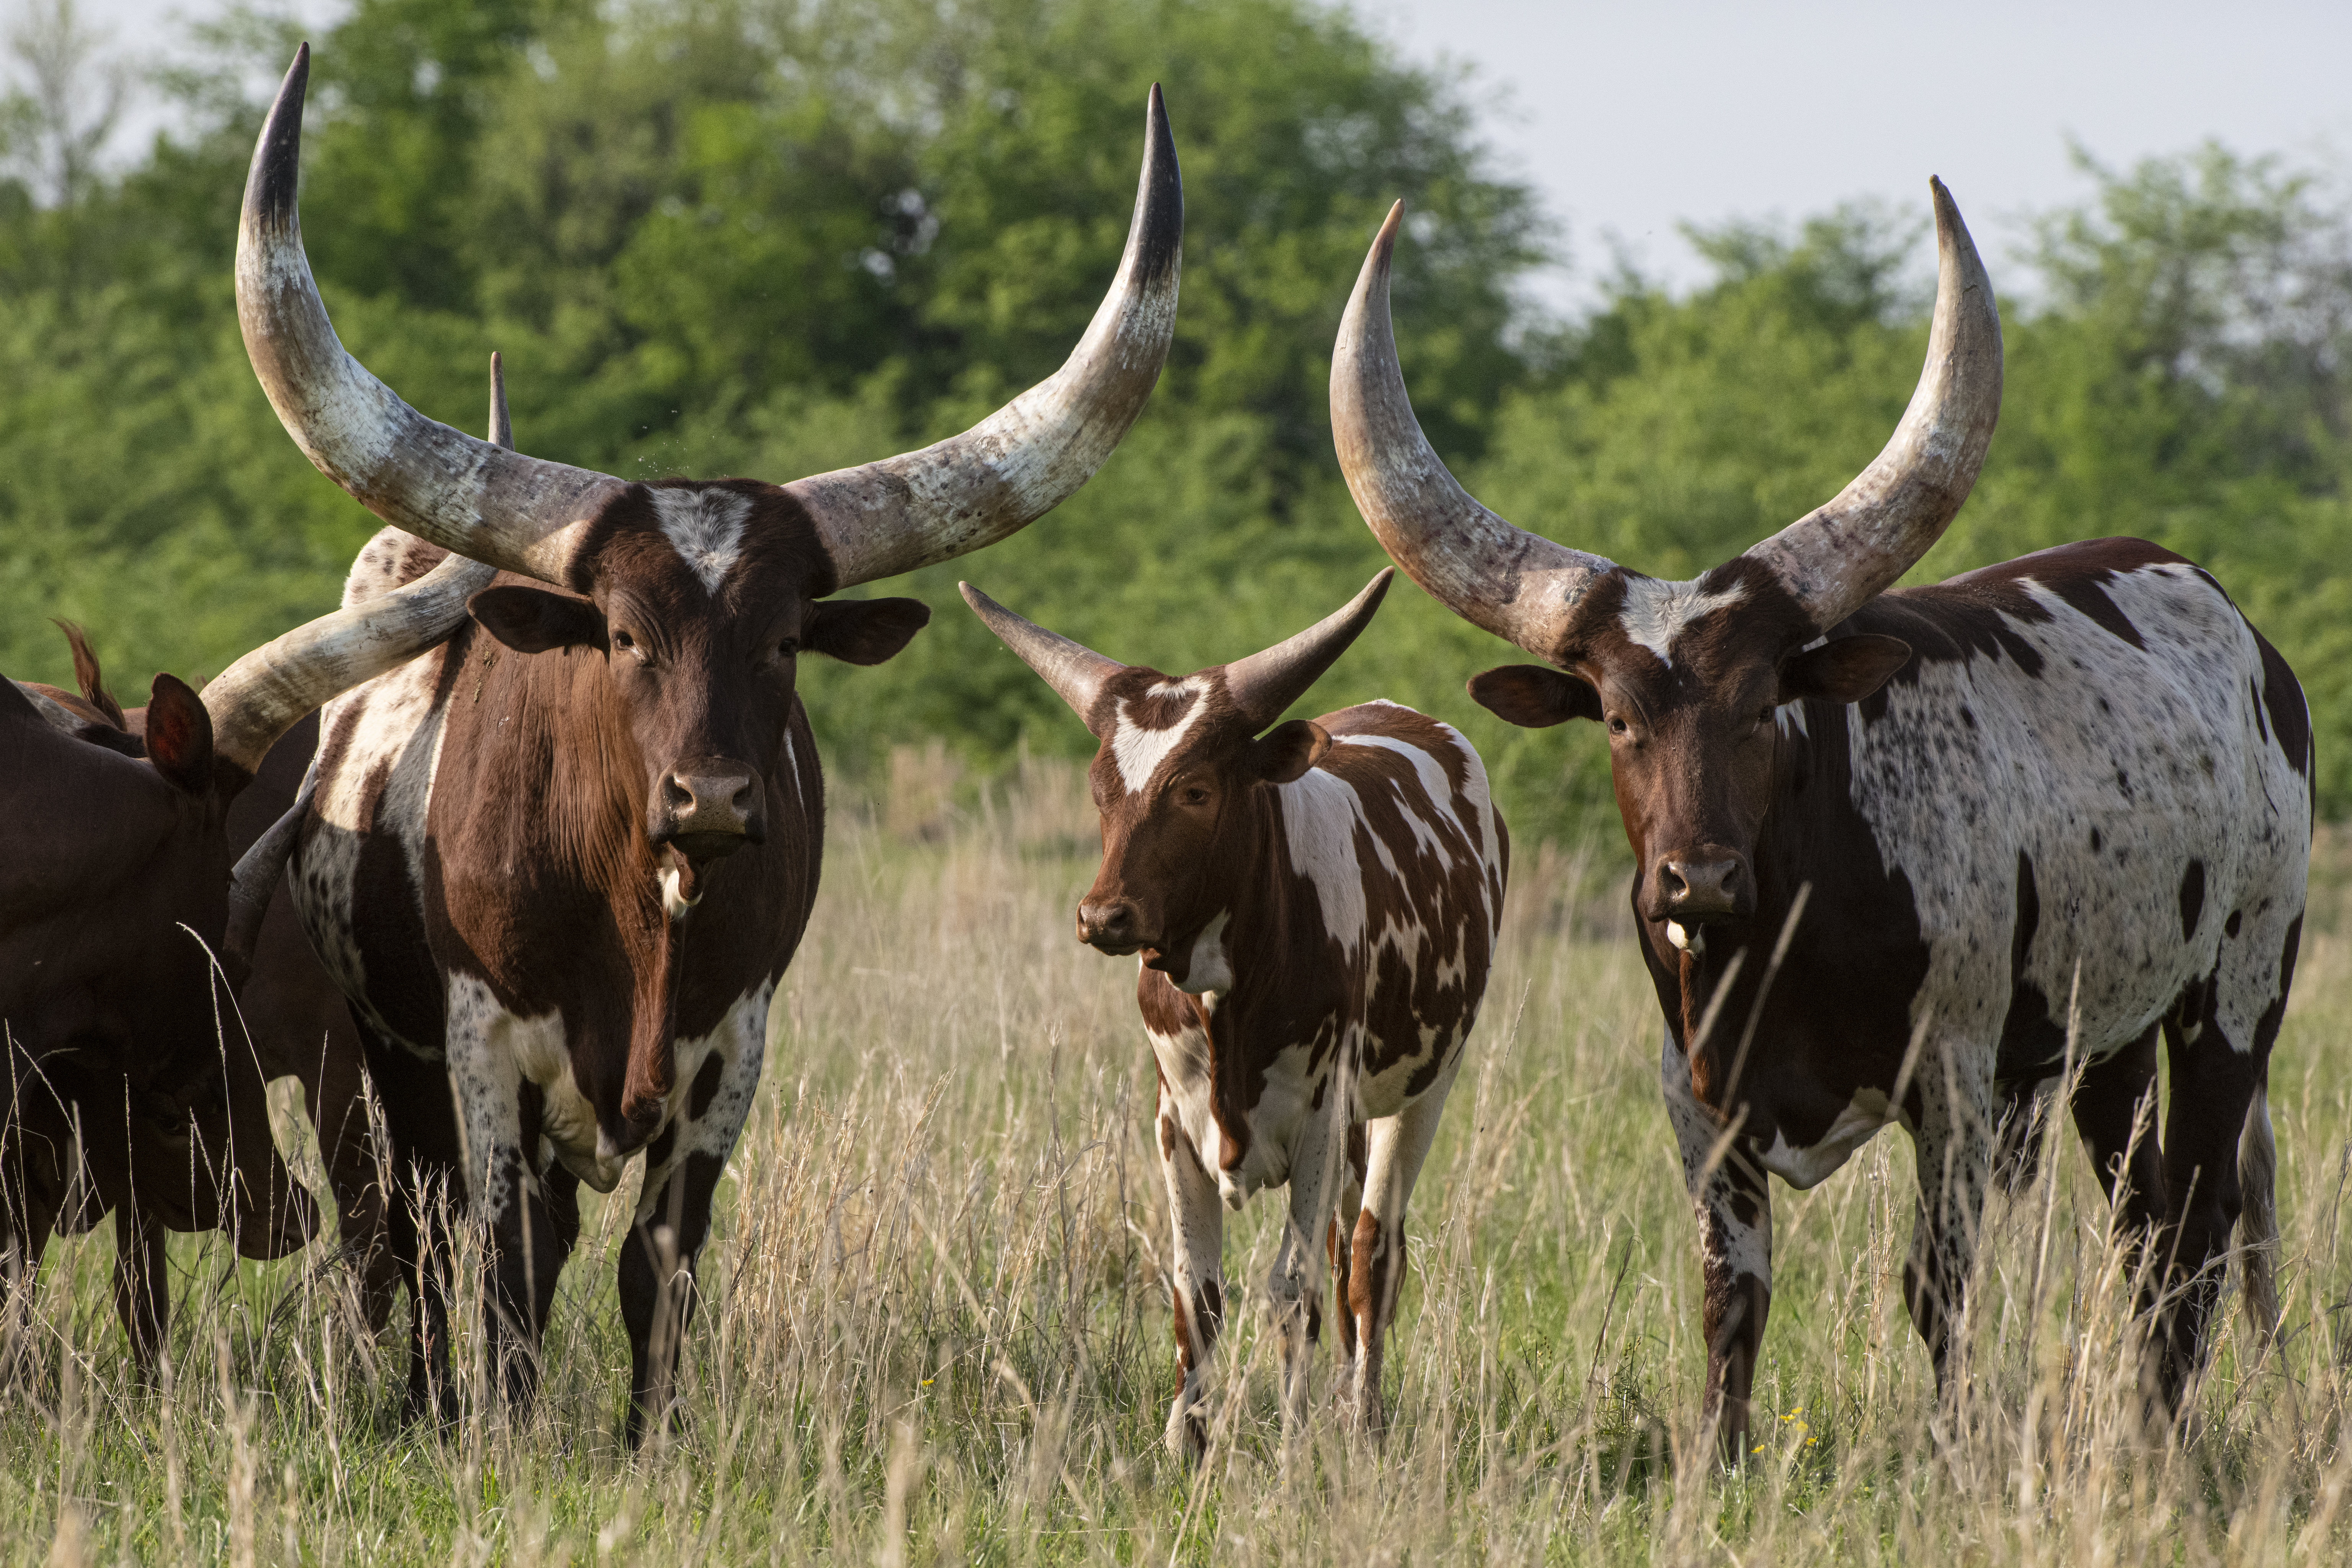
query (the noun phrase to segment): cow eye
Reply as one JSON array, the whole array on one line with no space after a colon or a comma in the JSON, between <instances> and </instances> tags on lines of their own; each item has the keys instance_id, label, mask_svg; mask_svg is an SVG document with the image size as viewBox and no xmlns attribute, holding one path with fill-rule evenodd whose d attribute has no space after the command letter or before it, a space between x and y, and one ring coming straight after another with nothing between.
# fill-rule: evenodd
<instances>
[{"instance_id":1,"label":"cow eye","mask_svg":"<svg viewBox=\"0 0 2352 1568\"><path fill-rule=\"evenodd\" d=\"M635 647L635 641L628 632L617 629L613 632L611 639L614 648L622 651L632 651Z\"/></svg>"},{"instance_id":2,"label":"cow eye","mask_svg":"<svg viewBox=\"0 0 2352 1568\"><path fill-rule=\"evenodd\" d=\"M777 650L779 657L794 657L800 646L797 637L786 637L780 641Z\"/></svg>"},{"instance_id":3,"label":"cow eye","mask_svg":"<svg viewBox=\"0 0 2352 1568\"><path fill-rule=\"evenodd\" d=\"M1622 716L1612 715L1608 721L1609 732L1613 735L1623 735L1628 733L1628 726Z\"/></svg>"},{"instance_id":4,"label":"cow eye","mask_svg":"<svg viewBox=\"0 0 2352 1568\"><path fill-rule=\"evenodd\" d=\"M1197 805L1204 804L1209 798L1210 793L1205 787L1195 784L1187 786L1182 790L1181 798L1187 805Z\"/></svg>"}]
</instances>

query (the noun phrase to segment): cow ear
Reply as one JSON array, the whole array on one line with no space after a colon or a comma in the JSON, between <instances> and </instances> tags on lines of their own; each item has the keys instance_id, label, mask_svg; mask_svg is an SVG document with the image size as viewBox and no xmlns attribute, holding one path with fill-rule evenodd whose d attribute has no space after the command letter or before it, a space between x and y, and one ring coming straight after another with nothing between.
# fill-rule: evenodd
<instances>
[{"instance_id":1,"label":"cow ear","mask_svg":"<svg viewBox=\"0 0 2352 1568\"><path fill-rule=\"evenodd\" d=\"M1252 742L1248 761L1251 771L1265 782L1280 785L1295 781L1320 761L1331 747L1330 736L1322 727L1309 721L1297 720L1285 722Z\"/></svg>"},{"instance_id":2,"label":"cow ear","mask_svg":"<svg viewBox=\"0 0 2352 1568\"><path fill-rule=\"evenodd\" d=\"M188 686L168 673L155 676L146 713L146 752L156 769L173 785L192 796L204 795L214 784L214 738L211 719L200 698Z\"/></svg>"},{"instance_id":3,"label":"cow ear","mask_svg":"<svg viewBox=\"0 0 2352 1568\"><path fill-rule=\"evenodd\" d=\"M604 616L592 603L524 585L499 585L479 591L467 600L468 612L498 642L517 652L529 655L570 647L606 647L607 629Z\"/></svg>"},{"instance_id":4,"label":"cow ear","mask_svg":"<svg viewBox=\"0 0 2352 1568\"><path fill-rule=\"evenodd\" d=\"M1497 668L1479 674L1467 681L1467 690L1475 701L1510 724L1530 728L1549 727L1576 717L1598 721L1603 716L1599 695L1593 687L1579 678L1549 668L1521 665Z\"/></svg>"},{"instance_id":5,"label":"cow ear","mask_svg":"<svg viewBox=\"0 0 2352 1568\"><path fill-rule=\"evenodd\" d=\"M854 665L875 666L895 657L929 621L931 611L921 601L907 598L824 601L812 605L800 640L803 647Z\"/></svg>"},{"instance_id":6,"label":"cow ear","mask_svg":"<svg viewBox=\"0 0 2352 1568\"><path fill-rule=\"evenodd\" d=\"M1778 704L1812 698L1842 705L1858 702L1874 693L1911 658L1912 647L1899 637L1874 634L1860 634L1840 638L1787 659L1780 668Z\"/></svg>"}]
</instances>

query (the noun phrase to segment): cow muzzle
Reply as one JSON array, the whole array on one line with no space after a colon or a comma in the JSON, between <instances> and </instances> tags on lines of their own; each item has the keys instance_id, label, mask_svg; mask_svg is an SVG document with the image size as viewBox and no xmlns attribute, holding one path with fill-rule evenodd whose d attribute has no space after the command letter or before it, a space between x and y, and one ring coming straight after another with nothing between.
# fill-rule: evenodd
<instances>
[{"instance_id":1,"label":"cow muzzle","mask_svg":"<svg viewBox=\"0 0 2352 1568\"><path fill-rule=\"evenodd\" d=\"M1670 921L1684 927L1738 919L1752 913L1755 903L1754 879L1747 858L1711 845L1688 853L1663 858L1655 866L1647 912L1652 920Z\"/></svg>"},{"instance_id":2,"label":"cow muzzle","mask_svg":"<svg viewBox=\"0 0 2352 1568\"><path fill-rule=\"evenodd\" d=\"M1149 943L1140 932L1141 923L1139 910L1130 900L1121 899L1082 902L1076 916L1078 940L1106 953L1120 956L1131 955Z\"/></svg>"},{"instance_id":3,"label":"cow muzzle","mask_svg":"<svg viewBox=\"0 0 2352 1568\"><path fill-rule=\"evenodd\" d=\"M758 772L727 760L712 758L681 763L668 771L661 780L649 836L656 845L669 845L692 861L702 862L724 857L744 845L765 842L763 787Z\"/></svg>"}]
</instances>

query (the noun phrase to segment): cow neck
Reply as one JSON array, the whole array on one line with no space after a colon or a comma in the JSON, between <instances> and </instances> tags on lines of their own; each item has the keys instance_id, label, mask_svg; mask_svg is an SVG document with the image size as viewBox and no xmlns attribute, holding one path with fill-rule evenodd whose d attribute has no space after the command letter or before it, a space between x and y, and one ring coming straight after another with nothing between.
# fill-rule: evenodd
<instances>
[{"instance_id":1,"label":"cow neck","mask_svg":"<svg viewBox=\"0 0 2352 1568\"><path fill-rule=\"evenodd\" d=\"M1815 886L1777 972L1771 959L1800 889L1826 868L1814 864L1804 841L1821 837L1803 831L1808 811L1824 810L1832 801L1850 813L1850 765L1845 708L1806 700L1801 730L1781 727L1776 737L1769 805L1761 821L1749 856L1758 888L1755 911L1747 920L1707 925L1701 953L1673 950L1669 967L1652 942L1644 943L1654 974L1688 1058L1693 1090L1700 1103L1728 1118L1756 1085L1759 1058L1770 1052L1769 1006L1796 970L1809 969L1826 941L1831 905ZM1713 1005L1716 1016L1710 1027L1706 1016Z\"/></svg>"}]
</instances>

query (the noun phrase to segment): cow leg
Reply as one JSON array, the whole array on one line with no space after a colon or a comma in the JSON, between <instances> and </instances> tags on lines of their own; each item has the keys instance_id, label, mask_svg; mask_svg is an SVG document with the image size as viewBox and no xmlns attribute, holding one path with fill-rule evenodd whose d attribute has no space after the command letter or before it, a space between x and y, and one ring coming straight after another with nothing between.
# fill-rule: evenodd
<instances>
[{"instance_id":1,"label":"cow leg","mask_svg":"<svg viewBox=\"0 0 2352 1568\"><path fill-rule=\"evenodd\" d=\"M1205 1405L1206 1370L1223 1321L1222 1257L1223 1207L1216 1184L1203 1165L1163 1081L1157 1121L1157 1141L1169 1202L1172 1247L1171 1291L1179 1382L1164 1434L1170 1451L1197 1462L1205 1453L1207 1431Z\"/></svg>"},{"instance_id":2,"label":"cow leg","mask_svg":"<svg viewBox=\"0 0 2352 1568\"><path fill-rule=\"evenodd\" d=\"M113 1279L116 1308L130 1343L134 1367L142 1382L152 1384L167 1340L169 1301L164 1226L139 1213L133 1204L118 1205L114 1216L118 1251Z\"/></svg>"},{"instance_id":3,"label":"cow leg","mask_svg":"<svg viewBox=\"0 0 2352 1568\"><path fill-rule=\"evenodd\" d=\"M1336 1298L1344 1310L1349 1300L1356 1250L1355 1241L1363 1209L1369 1150L1366 1123L1359 1121L1349 1128L1344 1164L1340 1173L1340 1186L1328 1226L1328 1260ZM1352 1405L1359 1378L1358 1361L1360 1349L1354 1311L1342 1310L1337 1311L1338 1342L1334 1371L1336 1401L1344 1412Z\"/></svg>"},{"instance_id":4,"label":"cow leg","mask_svg":"<svg viewBox=\"0 0 2352 1568\"><path fill-rule=\"evenodd\" d=\"M317 1053L297 1053L293 1069L300 1083L337 1207L340 1248L355 1271L360 1308L371 1332L382 1331L402 1274L390 1246L383 1179L368 1116L361 1054L339 1044L332 1035L322 1033Z\"/></svg>"},{"instance_id":5,"label":"cow leg","mask_svg":"<svg viewBox=\"0 0 2352 1568\"><path fill-rule=\"evenodd\" d=\"M1335 1111L1306 1117L1291 1156L1286 1221L1267 1280L1268 1302L1280 1360L1284 1431L1286 1438L1301 1427L1306 1415L1313 1346L1319 1339L1327 1272L1317 1266L1316 1245L1331 1215L1331 1195L1340 1184L1336 1167L1344 1150L1344 1123L1337 1122Z\"/></svg>"},{"instance_id":6,"label":"cow leg","mask_svg":"<svg viewBox=\"0 0 2352 1568\"><path fill-rule=\"evenodd\" d=\"M1939 1394L1952 1392L1954 1346L1977 1248L1994 1151L1994 1102L1990 1078L1991 1052L1972 1050L1965 1041L1928 1043L1906 1106L1914 1141L1918 1195L1911 1247L1904 1269L1904 1300L1934 1364Z\"/></svg>"},{"instance_id":7,"label":"cow leg","mask_svg":"<svg viewBox=\"0 0 2352 1568\"><path fill-rule=\"evenodd\" d=\"M2168 1412L2175 1414L2203 1363L2206 1327L2220 1296L2230 1238L2244 1205L2238 1160L2241 1136L2266 1074L2267 1041L2261 1058L2224 1034L2208 985L2197 1001L2165 1020L2170 1083L2162 1170L2169 1223L2163 1243L2166 1255L2166 1301L2158 1321L2162 1348L2160 1388Z\"/></svg>"},{"instance_id":8,"label":"cow leg","mask_svg":"<svg viewBox=\"0 0 2352 1568\"><path fill-rule=\"evenodd\" d=\"M1698 1104L1691 1086L1686 1057L1668 1028L1662 1035L1661 1083L1698 1223L1704 1288L1704 1326L1709 1352L1704 1410L1716 1424L1720 1454L1727 1463L1738 1464L1747 1454L1753 1377L1770 1304L1771 1205L1765 1177L1741 1156L1735 1140L1717 1153L1722 1127L1711 1113Z\"/></svg>"},{"instance_id":9,"label":"cow leg","mask_svg":"<svg viewBox=\"0 0 2352 1568\"><path fill-rule=\"evenodd\" d=\"M763 985L731 1008L718 1030L702 1041L679 1042L676 1047L680 1077L688 1085L683 1105L646 1148L646 1173L634 1226L621 1246L618 1293L631 1343L632 1385L624 1438L632 1449L677 1406L677 1367L696 1300L695 1266L709 1230L713 1194L753 1103L763 1062L771 986Z\"/></svg>"},{"instance_id":10,"label":"cow leg","mask_svg":"<svg viewBox=\"0 0 2352 1568\"><path fill-rule=\"evenodd\" d=\"M1410 1199L1432 1143L1462 1055L1458 1048L1438 1079L1398 1115L1370 1123L1368 1168L1353 1247L1354 1270L1345 1281L1346 1310L1341 1315L1363 1347L1349 1400L1360 1428L1376 1438L1383 1435L1385 1424L1381 1381L1385 1340L1404 1283L1407 1264L1404 1223Z\"/></svg>"},{"instance_id":11,"label":"cow leg","mask_svg":"<svg viewBox=\"0 0 2352 1568\"><path fill-rule=\"evenodd\" d=\"M2152 1025L2137 1039L2083 1070L2071 1103L2074 1122L2113 1209L2117 1237L2126 1248L2126 1268L2138 1278L2137 1309L2143 1317L2156 1308L2156 1281L2145 1272L2147 1245L2164 1224L2167 1213L2163 1160L2153 1120L2157 1094L2156 1026ZM2147 1369L2152 1375L2159 1371L2153 1358Z\"/></svg>"},{"instance_id":12,"label":"cow leg","mask_svg":"<svg viewBox=\"0 0 2352 1568\"><path fill-rule=\"evenodd\" d=\"M403 1414L404 1421L430 1417L446 1425L455 1422L458 1410L450 1374L448 1323L452 1262L449 1205L462 1198L462 1157L455 1107L446 1075L369 1027L352 1009L371 1075L383 1113L392 1184L384 1212L388 1247L410 1294L410 1356Z\"/></svg>"}]
</instances>

